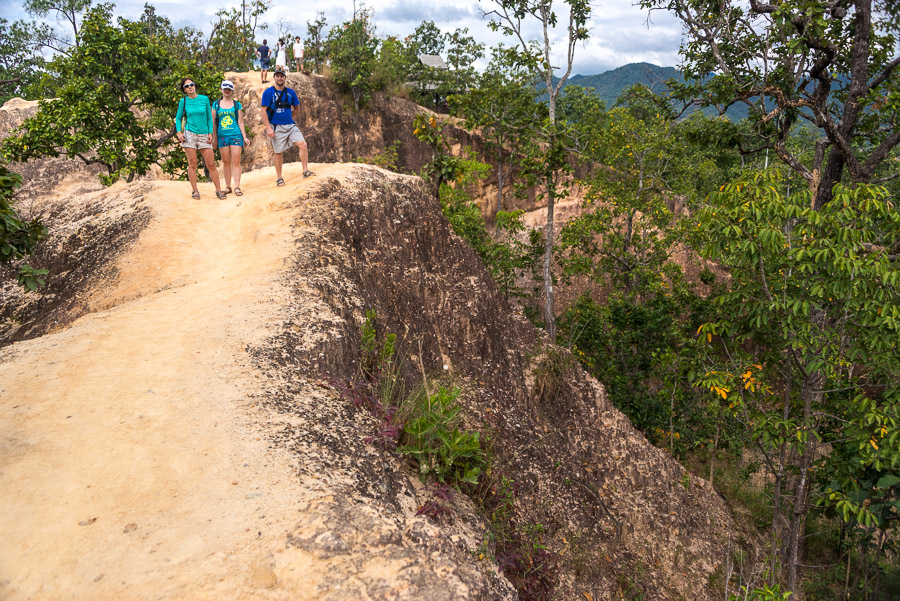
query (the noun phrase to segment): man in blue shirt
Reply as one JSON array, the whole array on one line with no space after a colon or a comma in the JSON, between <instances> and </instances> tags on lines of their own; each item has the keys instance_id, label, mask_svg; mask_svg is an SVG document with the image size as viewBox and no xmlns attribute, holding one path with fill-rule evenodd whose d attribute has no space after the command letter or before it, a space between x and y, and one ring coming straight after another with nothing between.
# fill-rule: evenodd
<instances>
[{"instance_id":1,"label":"man in blue shirt","mask_svg":"<svg viewBox=\"0 0 900 601\"><path fill-rule=\"evenodd\" d=\"M258 47L256 53L259 58L261 69L261 79L262 83L267 83L268 69L271 62L270 53L270 49L267 45L267 40L264 38L262 45Z\"/></svg>"},{"instance_id":2,"label":"man in blue shirt","mask_svg":"<svg viewBox=\"0 0 900 601\"><path fill-rule=\"evenodd\" d=\"M308 147L302 133L293 118L293 112L299 105L299 98L293 89L286 87L286 75L282 67L276 67L274 74L274 85L263 92L260 109L263 121L266 127L267 135L272 141L274 156L274 162L277 178L276 182L278 186L286 185L282 177L283 152L295 144L298 148L303 170L303 178L310 177L316 174L308 169Z\"/></svg>"}]
</instances>

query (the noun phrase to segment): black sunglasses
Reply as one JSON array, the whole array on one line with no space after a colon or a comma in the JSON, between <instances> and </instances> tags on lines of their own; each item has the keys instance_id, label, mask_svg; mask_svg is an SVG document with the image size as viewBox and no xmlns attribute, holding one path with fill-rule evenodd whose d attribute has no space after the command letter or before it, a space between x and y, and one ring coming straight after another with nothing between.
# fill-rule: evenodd
<instances>
[{"instance_id":1,"label":"black sunglasses","mask_svg":"<svg viewBox=\"0 0 900 601\"><path fill-rule=\"evenodd\" d=\"M195 83L187 83L183 85L183 89L186 88L191 87L195 87Z\"/></svg>"}]
</instances>

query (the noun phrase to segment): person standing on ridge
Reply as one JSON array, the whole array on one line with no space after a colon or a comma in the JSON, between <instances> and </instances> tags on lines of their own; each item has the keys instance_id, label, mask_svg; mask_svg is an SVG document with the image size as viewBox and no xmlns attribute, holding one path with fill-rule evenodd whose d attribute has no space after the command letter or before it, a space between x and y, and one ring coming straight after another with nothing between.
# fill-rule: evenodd
<instances>
[{"instance_id":1,"label":"person standing on ridge","mask_svg":"<svg viewBox=\"0 0 900 601\"><path fill-rule=\"evenodd\" d=\"M271 63L271 51L267 44L267 40L264 38L262 45L258 47L256 53L259 58L261 69L261 83L268 83L268 70Z\"/></svg>"},{"instance_id":2,"label":"person standing on ridge","mask_svg":"<svg viewBox=\"0 0 900 601\"><path fill-rule=\"evenodd\" d=\"M280 68L286 72L288 71L288 66L286 44L284 40L280 39L276 48L277 49L276 56L276 68Z\"/></svg>"},{"instance_id":3,"label":"person standing on ridge","mask_svg":"<svg viewBox=\"0 0 900 601\"><path fill-rule=\"evenodd\" d=\"M263 92L260 109L263 121L266 127L267 135L272 141L274 156L274 163L277 179L275 183L279 186L285 186L282 176L283 152L295 144L298 148L303 170L303 177L307 178L315 175L308 167L308 147L303 135L293 117L293 110L299 106L299 98L293 89L286 87L286 74L282 68L276 67L274 74L274 85Z\"/></svg>"},{"instance_id":4,"label":"person standing on ridge","mask_svg":"<svg viewBox=\"0 0 900 601\"><path fill-rule=\"evenodd\" d=\"M197 149L202 156L216 190L216 196L220 199L226 199L226 194L220 190L220 183L212 145L214 136L213 129L213 115L208 96L197 94L196 85L192 78L187 77L182 80L181 87L184 94L179 104L175 120L175 124L178 138L186 154L188 162L188 176L192 189L192 198L200 199L197 183Z\"/></svg>"},{"instance_id":5,"label":"person standing on ridge","mask_svg":"<svg viewBox=\"0 0 900 601\"><path fill-rule=\"evenodd\" d=\"M295 68L296 72L301 72L303 67L304 51L304 45L301 40L300 36L297 36L293 45L293 56Z\"/></svg>"},{"instance_id":6,"label":"person standing on ridge","mask_svg":"<svg viewBox=\"0 0 900 601\"><path fill-rule=\"evenodd\" d=\"M243 196L240 186L241 174L241 162L242 148L249 143L245 130L241 103L233 99L234 93L234 84L229 80L224 80L221 85L222 98L214 102L212 107L214 119L214 134L223 162L224 177L226 185L225 194L232 192L231 181L233 176L235 185L234 192L236 196Z\"/></svg>"}]
</instances>

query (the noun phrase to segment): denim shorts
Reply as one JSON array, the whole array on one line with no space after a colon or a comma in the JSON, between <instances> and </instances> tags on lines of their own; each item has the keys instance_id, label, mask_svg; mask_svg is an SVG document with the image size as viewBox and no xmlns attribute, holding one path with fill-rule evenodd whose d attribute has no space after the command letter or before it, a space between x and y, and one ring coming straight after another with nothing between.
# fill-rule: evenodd
<instances>
[{"instance_id":1,"label":"denim shorts","mask_svg":"<svg viewBox=\"0 0 900 601\"><path fill-rule=\"evenodd\" d=\"M218 148L221 148L227 146L238 146L243 147L244 145L242 136L219 136L217 144Z\"/></svg>"}]
</instances>

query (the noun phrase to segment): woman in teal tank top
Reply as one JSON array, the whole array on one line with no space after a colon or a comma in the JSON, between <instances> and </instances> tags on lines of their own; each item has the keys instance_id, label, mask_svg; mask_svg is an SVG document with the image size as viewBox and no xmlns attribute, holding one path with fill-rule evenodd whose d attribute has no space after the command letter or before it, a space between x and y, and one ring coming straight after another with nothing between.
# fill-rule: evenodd
<instances>
[{"instance_id":1,"label":"woman in teal tank top","mask_svg":"<svg viewBox=\"0 0 900 601\"><path fill-rule=\"evenodd\" d=\"M241 102L233 100L234 92L234 84L229 80L224 80L221 85L222 97L212 105L214 136L222 158L226 188L226 194L231 192L231 181L233 176L235 185L234 192L236 196L243 196L240 186L241 174L241 158L243 146L249 143L244 126L244 121Z\"/></svg>"},{"instance_id":2,"label":"woman in teal tank top","mask_svg":"<svg viewBox=\"0 0 900 601\"><path fill-rule=\"evenodd\" d=\"M208 97L197 93L196 85L192 78L183 78L181 87L185 95L179 103L175 121L178 138L186 154L188 162L188 176L192 189L192 198L199 200L200 196L197 185L197 149L201 154L216 190L216 195L219 199L223 199L227 196L221 190L212 144L214 136L212 113Z\"/></svg>"}]
</instances>

